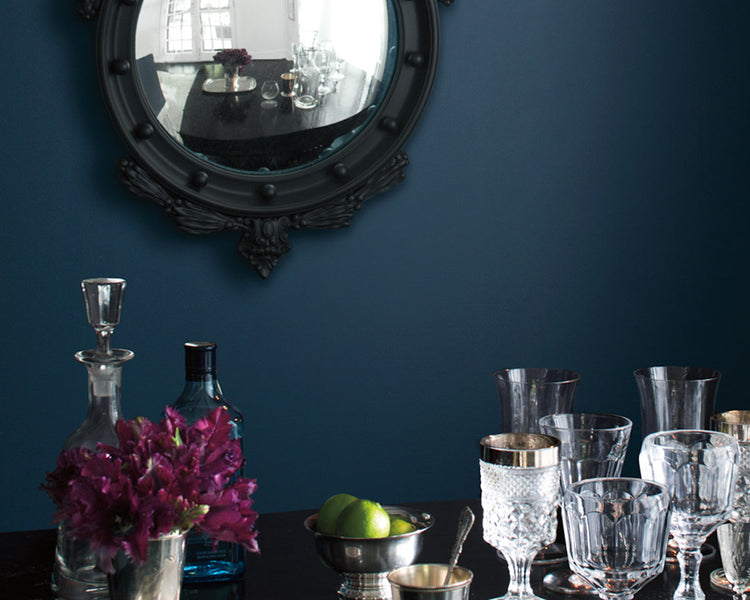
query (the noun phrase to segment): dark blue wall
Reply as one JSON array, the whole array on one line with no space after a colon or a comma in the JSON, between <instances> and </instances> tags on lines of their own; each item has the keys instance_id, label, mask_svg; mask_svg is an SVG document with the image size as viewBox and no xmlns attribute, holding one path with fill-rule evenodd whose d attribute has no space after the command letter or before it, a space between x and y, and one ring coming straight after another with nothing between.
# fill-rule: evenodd
<instances>
[{"instance_id":1,"label":"dark blue wall","mask_svg":"<svg viewBox=\"0 0 750 600\"><path fill-rule=\"evenodd\" d=\"M156 417L182 386L182 342L210 338L219 344L220 377L225 391L246 413L248 472L260 479L256 505L262 512L312 507L339 490L391 503L478 495L477 439L499 429L499 412L491 372L504 366L553 366L582 372L576 409L618 412L639 419L633 369L654 364L693 364L722 370L719 409L750 407L745 389L748 333L748 235L750 100L748 2L673 0L461 0L441 11L443 37L439 78L426 111L406 149L411 159L404 185L369 202L346 231L292 233L293 250L264 282L234 252L235 235L196 238L180 233L158 208L126 192L117 181L115 163L124 152L103 108L94 71L94 26L75 15L75 2L29 0L4 6L3 128L2 409L0 424L0 531L48 527L52 505L37 488L66 435L82 420L86 403L86 370L72 359L75 350L93 346L93 334L85 321L79 279L104 275L126 277L129 287L116 345L134 350L137 357L123 370L124 413ZM636 433L627 468L633 474L640 437Z\"/></svg>"}]
</instances>

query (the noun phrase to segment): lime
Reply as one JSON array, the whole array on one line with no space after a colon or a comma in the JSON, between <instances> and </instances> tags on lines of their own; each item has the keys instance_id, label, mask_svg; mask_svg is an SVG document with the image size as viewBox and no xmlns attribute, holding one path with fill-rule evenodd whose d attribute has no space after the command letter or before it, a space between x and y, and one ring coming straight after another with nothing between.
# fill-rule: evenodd
<instances>
[{"instance_id":1,"label":"lime","mask_svg":"<svg viewBox=\"0 0 750 600\"><path fill-rule=\"evenodd\" d=\"M341 513L347 505L357 500L357 498L349 494L341 493L332 496L325 501L319 510L317 522L317 531L325 534L332 535L336 534L336 523Z\"/></svg>"},{"instance_id":2,"label":"lime","mask_svg":"<svg viewBox=\"0 0 750 600\"><path fill-rule=\"evenodd\" d=\"M415 525L411 522L401 517L390 515L390 529L389 536L399 535L411 532L416 529Z\"/></svg>"},{"instance_id":3,"label":"lime","mask_svg":"<svg viewBox=\"0 0 750 600\"><path fill-rule=\"evenodd\" d=\"M359 499L349 504L341 513L338 519L336 533L342 537L363 538L379 538L388 537L390 530L390 518L388 514L379 503L363 499Z\"/></svg>"}]
</instances>

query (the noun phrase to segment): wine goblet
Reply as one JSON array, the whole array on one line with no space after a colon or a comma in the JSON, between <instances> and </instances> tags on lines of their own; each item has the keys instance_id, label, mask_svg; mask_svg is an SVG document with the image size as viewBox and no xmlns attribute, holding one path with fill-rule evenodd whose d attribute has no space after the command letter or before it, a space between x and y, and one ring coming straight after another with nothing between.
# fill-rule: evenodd
<instances>
[{"instance_id":1,"label":"wine goblet","mask_svg":"<svg viewBox=\"0 0 750 600\"><path fill-rule=\"evenodd\" d=\"M555 413L572 413L575 394L580 377L579 373L568 369L546 368L511 368L497 371L493 374L500 404L501 414L501 432L506 433L519 433L523 432L540 433L539 421L540 417ZM554 543L540 551L534 561L536 565L549 565L567 562L564 544Z\"/></svg>"},{"instance_id":2,"label":"wine goblet","mask_svg":"<svg viewBox=\"0 0 750 600\"><path fill-rule=\"evenodd\" d=\"M636 370L634 374L640 398L642 438L653 432L680 429L709 430L709 418L713 414L716 395L721 377L721 372L711 368L672 366L655 366Z\"/></svg>"},{"instance_id":3,"label":"wine goblet","mask_svg":"<svg viewBox=\"0 0 750 600\"><path fill-rule=\"evenodd\" d=\"M531 433L510 433L486 436L480 440L480 468L481 500L483 511L483 539L502 554L509 565L510 582L503 600L538 600L531 589L530 574L532 560L541 549L555 540L557 527L557 509L560 498L559 440L549 436Z\"/></svg>"},{"instance_id":4,"label":"wine goblet","mask_svg":"<svg viewBox=\"0 0 750 600\"><path fill-rule=\"evenodd\" d=\"M700 549L706 537L730 516L732 509L732 500L737 470L736 466L739 449L737 440L726 433L703 430L674 430L651 433L644 439L639 459L642 477L665 485L672 496L672 514L670 532L678 548L677 558L680 568L680 581L673 596L673 600L703 600L706 596L701 588L698 576L702 555Z\"/></svg>"},{"instance_id":5,"label":"wine goblet","mask_svg":"<svg viewBox=\"0 0 750 600\"><path fill-rule=\"evenodd\" d=\"M729 523L721 525L717 531L720 554L724 568L715 570L710 575L711 584L722 589L732 590L736 594L741 596L747 593L750 582L750 410L733 410L716 414L711 417L711 429L731 435L738 440L739 452L736 483L734 491L733 512Z\"/></svg>"},{"instance_id":6,"label":"wine goblet","mask_svg":"<svg viewBox=\"0 0 750 600\"><path fill-rule=\"evenodd\" d=\"M625 416L593 413L564 413L543 416L538 422L542 433L560 439L561 487L563 495L571 484L580 480L607 477L620 477L632 429L632 421ZM562 568L548 573L543 580L545 587L559 593L570 594L595 593L594 589L584 580L568 568Z\"/></svg>"},{"instance_id":7,"label":"wine goblet","mask_svg":"<svg viewBox=\"0 0 750 600\"><path fill-rule=\"evenodd\" d=\"M562 514L568 549L569 562L574 572L589 583L603 600L629 600L649 581L664 569L668 536L670 495L666 487L657 483L633 478L600 478L573 482L564 495Z\"/></svg>"}]
</instances>

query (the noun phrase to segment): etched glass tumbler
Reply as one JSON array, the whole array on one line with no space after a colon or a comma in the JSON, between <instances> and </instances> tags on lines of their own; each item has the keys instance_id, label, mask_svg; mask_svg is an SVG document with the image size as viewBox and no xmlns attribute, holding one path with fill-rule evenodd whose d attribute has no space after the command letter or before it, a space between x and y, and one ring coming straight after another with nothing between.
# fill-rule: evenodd
<instances>
[{"instance_id":1,"label":"etched glass tumbler","mask_svg":"<svg viewBox=\"0 0 750 600\"><path fill-rule=\"evenodd\" d=\"M632 429L632 421L625 416L593 413L564 413L544 416L538 421L542 433L560 439L561 489L563 494L572 483L586 479L609 477L620 477ZM548 573L543 579L545 587L559 593L572 594L594 592L593 588L568 568L563 568Z\"/></svg>"},{"instance_id":2,"label":"etched glass tumbler","mask_svg":"<svg viewBox=\"0 0 750 600\"><path fill-rule=\"evenodd\" d=\"M674 430L650 434L644 439L639 459L642 478L664 484L670 492L672 499L670 532L678 548L677 558L680 568L680 581L674 594L674 600L702 600L706 597L700 586L698 575L702 557L700 549L706 537L710 534L731 515L739 446L736 439L725 433L702 430Z\"/></svg>"},{"instance_id":3,"label":"etched glass tumbler","mask_svg":"<svg viewBox=\"0 0 750 600\"><path fill-rule=\"evenodd\" d=\"M681 429L709 430L709 418L713 414L716 396L721 376L719 371L709 368L673 366L656 366L635 370L634 375L638 388L640 399L642 437L654 432Z\"/></svg>"},{"instance_id":4,"label":"etched glass tumbler","mask_svg":"<svg viewBox=\"0 0 750 600\"><path fill-rule=\"evenodd\" d=\"M639 479L621 478L601 478L576 481L567 489L563 501L563 524L568 545L569 561L574 572L591 584L603 600L629 600L649 581L664 569L668 536L670 495L666 487L660 484Z\"/></svg>"},{"instance_id":5,"label":"etched glass tumbler","mask_svg":"<svg viewBox=\"0 0 750 600\"><path fill-rule=\"evenodd\" d=\"M511 433L486 436L480 442L480 468L481 500L483 511L483 537L486 542L502 553L508 565L510 580L504 600L538 600L531 589L530 574L532 560L541 549L555 540L557 527L557 510L560 498L559 440L548 436L530 433Z\"/></svg>"},{"instance_id":6,"label":"etched glass tumbler","mask_svg":"<svg viewBox=\"0 0 750 600\"><path fill-rule=\"evenodd\" d=\"M747 596L750 589L750 411L742 410L734 410L713 415L711 419L711 428L733 436L739 442L739 452L736 485L734 490L733 511L728 523L721 525L717 531L717 535L722 563L724 568L713 571L710 576L711 583L719 588L731 590L739 596Z\"/></svg>"},{"instance_id":7,"label":"etched glass tumbler","mask_svg":"<svg viewBox=\"0 0 750 600\"><path fill-rule=\"evenodd\" d=\"M506 433L518 433L523 432L540 433L538 421L543 416L555 413L572 413L575 394L580 377L578 373L570 370L543 368L514 368L497 371L493 373L499 398L501 411L501 432Z\"/></svg>"}]
</instances>

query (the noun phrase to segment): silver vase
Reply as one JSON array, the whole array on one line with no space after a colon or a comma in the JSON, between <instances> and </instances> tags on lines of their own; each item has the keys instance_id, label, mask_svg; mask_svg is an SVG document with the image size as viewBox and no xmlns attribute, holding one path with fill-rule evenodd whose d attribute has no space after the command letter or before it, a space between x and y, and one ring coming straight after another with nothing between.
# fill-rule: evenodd
<instances>
[{"instance_id":1,"label":"silver vase","mask_svg":"<svg viewBox=\"0 0 750 600\"><path fill-rule=\"evenodd\" d=\"M115 572L108 577L110 600L179 600L184 562L185 534L177 533L168 535L149 541L146 561L140 565L129 558L120 550L114 561Z\"/></svg>"}]
</instances>

